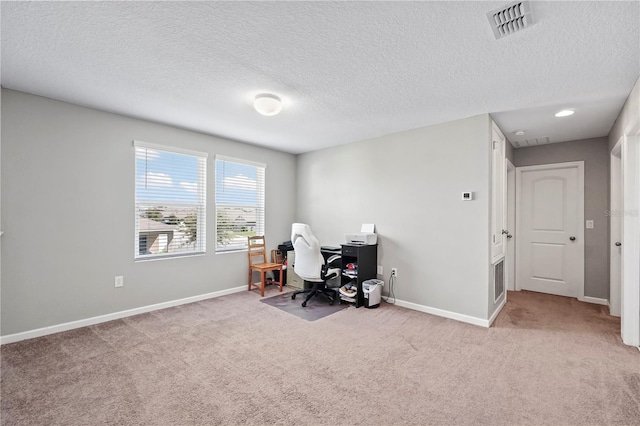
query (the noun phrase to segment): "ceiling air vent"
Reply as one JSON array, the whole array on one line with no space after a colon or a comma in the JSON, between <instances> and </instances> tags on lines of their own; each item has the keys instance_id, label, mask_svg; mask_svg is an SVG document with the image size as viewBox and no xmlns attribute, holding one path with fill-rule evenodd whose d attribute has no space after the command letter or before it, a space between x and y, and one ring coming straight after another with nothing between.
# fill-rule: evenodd
<instances>
[{"instance_id":1,"label":"ceiling air vent","mask_svg":"<svg viewBox=\"0 0 640 426\"><path fill-rule=\"evenodd\" d=\"M521 141L514 141L513 140L512 145L517 148L532 146L548 144L552 143L549 137L547 136L546 136L538 138L528 139Z\"/></svg>"},{"instance_id":2,"label":"ceiling air vent","mask_svg":"<svg viewBox=\"0 0 640 426\"><path fill-rule=\"evenodd\" d=\"M528 1L520 1L503 8L497 9L488 13L487 16L489 20L496 39L498 39L514 33L530 26L533 24L533 20L530 6Z\"/></svg>"}]
</instances>

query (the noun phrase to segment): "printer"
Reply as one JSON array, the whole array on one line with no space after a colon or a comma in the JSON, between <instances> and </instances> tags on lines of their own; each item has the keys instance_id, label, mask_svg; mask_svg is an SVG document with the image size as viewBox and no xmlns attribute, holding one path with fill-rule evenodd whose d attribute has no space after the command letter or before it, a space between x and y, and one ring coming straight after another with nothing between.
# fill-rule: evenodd
<instances>
[{"instance_id":1,"label":"printer","mask_svg":"<svg viewBox=\"0 0 640 426\"><path fill-rule=\"evenodd\" d=\"M375 224L363 224L361 227L361 232L357 233L345 233L345 239L347 244L358 245L373 245L377 244L377 234L374 233L375 228Z\"/></svg>"},{"instance_id":2,"label":"printer","mask_svg":"<svg viewBox=\"0 0 640 426\"><path fill-rule=\"evenodd\" d=\"M377 235L374 233L353 233L349 234L345 234L346 243L356 245L375 245L377 242Z\"/></svg>"}]
</instances>

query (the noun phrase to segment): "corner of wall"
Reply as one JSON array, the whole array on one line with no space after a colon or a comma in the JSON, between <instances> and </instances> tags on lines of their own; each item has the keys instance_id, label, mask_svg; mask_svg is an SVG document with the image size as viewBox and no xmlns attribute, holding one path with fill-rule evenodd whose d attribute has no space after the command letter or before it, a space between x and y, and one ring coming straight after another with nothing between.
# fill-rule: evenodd
<instances>
[{"instance_id":1,"label":"corner of wall","mask_svg":"<svg viewBox=\"0 0 640 426\"><path fill-rule=\"evenodd\" d=\"M618 141L640 118L640 76L631 91L624 105L612 127L609 133L609 151L612 151Z\"/></svg>"}]
</instances>

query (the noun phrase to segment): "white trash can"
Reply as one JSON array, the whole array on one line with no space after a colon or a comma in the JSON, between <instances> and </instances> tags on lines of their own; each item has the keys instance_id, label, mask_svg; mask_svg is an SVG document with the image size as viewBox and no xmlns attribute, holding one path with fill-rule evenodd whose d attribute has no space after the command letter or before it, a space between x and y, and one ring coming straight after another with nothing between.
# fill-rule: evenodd
<instances>
[{"instance_id":1,"label":"white trash can","mask_svg":"<svg viewBox=\"0 0 640 426\"><path fill-rule=\"evenodd\" d=\"M380 305L382 288L384 281L376 279L371 279L369 280L363 281L362 286L364 297L364 306L367 308L376 308Z\"/></svg>"}]
</instances>

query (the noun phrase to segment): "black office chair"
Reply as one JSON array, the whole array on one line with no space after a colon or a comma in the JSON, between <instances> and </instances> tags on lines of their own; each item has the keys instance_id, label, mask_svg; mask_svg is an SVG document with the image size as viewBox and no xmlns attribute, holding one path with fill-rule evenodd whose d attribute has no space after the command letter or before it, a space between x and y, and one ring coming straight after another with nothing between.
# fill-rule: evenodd
<instances>
[{"instance_id":1,"label":"black office chair","mask_svg":"<svg viewBox=\"0 0 640 426\"><path fill-rule=\"evenodd\" d=\"M294 269L297 275L301 277L311 288L297 291L292 294L291 298L294 300L298 294L309 293L302 304L304 308L310 299L318 294L322 294L329 298L330 305L334 304L337 296L336 291L327 287L327 281L339 277L341 272L340 265L341 255L333 255L325 262L318 239L313 234L309 226L301 223L294 223L292 226L292 234L291 239L295 253L295 262Z\"/></svg>"}]
</instances>

